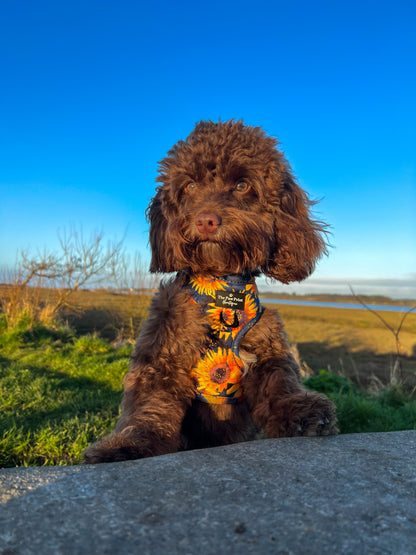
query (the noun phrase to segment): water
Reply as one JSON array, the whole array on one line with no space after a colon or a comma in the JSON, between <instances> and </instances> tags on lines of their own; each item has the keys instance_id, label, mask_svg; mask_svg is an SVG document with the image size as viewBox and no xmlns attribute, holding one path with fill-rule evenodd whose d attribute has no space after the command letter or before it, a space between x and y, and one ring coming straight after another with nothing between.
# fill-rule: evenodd
<instances>
[{"instance_id":1,"label":"water","mask_svg":"<svg viewBox=\"0 0 416 555\"><path fill-rule=\"evenodd\" d=\"M362 309L366 310L366 308L360 304L318 301L310 301L283 299L279 299L261 298L261 303L268 303L289 305L308 306L332 308L357 309ZM373 310L379 311L402 312L406 312L413 307L407 306L381 305L367 305Z\"/></svg>"}]
</instances>

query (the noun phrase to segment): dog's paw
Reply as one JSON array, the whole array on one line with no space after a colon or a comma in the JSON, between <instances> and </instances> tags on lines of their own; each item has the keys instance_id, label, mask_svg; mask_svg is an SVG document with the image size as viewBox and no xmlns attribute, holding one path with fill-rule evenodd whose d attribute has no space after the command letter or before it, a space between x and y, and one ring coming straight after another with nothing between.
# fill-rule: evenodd
<instances>
[{"instance_id":1,"label":"dog's paw","mask_svg":"<svg viewBox=\"0 0 416 555\"><path fill-rule=\"evenodd\" d=\"M137 448L133 446L108 446L102 443L105 442L97 442L86 449L83 454L83 464L92 464L124 461L137 459L143 457Z\"/></svg>"},{"instance_id":2,"label":"dog's paw","mask_svg":"<svg viewBox=\"0 0 416 555\"><path fill-rule=\"evenodd\" d=\"M119 433L114 432L89 446L83 453L83 462L86 464L93 464L111 462L117 462L142 458L149 457L153 454L150 448L144 444L144 449L142 443L128 428Z\"/></svg>"},{"instance_id":3,"label":"dog's paw","mask_svg":"<svg viewBox=\"0 0 416 555\"><path fill-rule=\"evenodd\" d=\"M268 437L314 436L330 435L334 435L338 433L337 422L334 405L326 396L311 392L306 392L284 398L275 404L267 422L265 430Z\"/></svg>"},{"instance_id":4,"label":"dog's paw","mask_svg":"<svg viewBox=\"0 0 416 555\"><path fill-rule=\"evenodd\" d=\"M162 436L153 431L137 428L133 426L129 426L120 431L114 432L89 446L83 453L83 462L86 464L92 464L108 462L117 462L144 458L156 456L178 451L179 447L180 436Z\"/></svg>"}]
</instances>

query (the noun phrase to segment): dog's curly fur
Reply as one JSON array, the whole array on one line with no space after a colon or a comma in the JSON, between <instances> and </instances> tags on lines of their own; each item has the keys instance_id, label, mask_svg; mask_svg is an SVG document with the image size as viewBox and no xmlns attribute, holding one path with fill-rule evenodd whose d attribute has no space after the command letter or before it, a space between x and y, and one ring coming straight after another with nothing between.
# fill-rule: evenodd
<instances>
[{"instance_id":1,"label":"dog's curly fur","mask_svg":"<svg viewBox=\"0 0 416 555\"><path fill-rule=\"evenodd\" d=\"M195 400L195 387L190 375L191 368L197 363L206 346L208 319L197 304L191 303L183 285L187 275L194 273L221 276L237 274L265 275L284 283L303 280L313 271L316 261L325 251L325 225L312 219L310 213L311 200L295 181L288 163L277 147L277 141L264 133L261 128L245 126L242 121L200 122L185 141L179 141L161 162L157 180L160 184L147 212L150 223L151 272L176 272L176 276L163 283L151 303L149 315L139 334L129 371L125 377L121 416L113 432L88 448L84 454L84 462L91 463L141 458L187 449L214 446L253 439L261 428L270 438L300 435L325 435L337 433L334 406L325 396L305 390L300 381L299 368L292 355L280 316L275 310L265 309L259 321L243 338L240 345L240 355L247 364L242 383L245 401L238 404L214 405Z\"/></svg>"}]
</instances>

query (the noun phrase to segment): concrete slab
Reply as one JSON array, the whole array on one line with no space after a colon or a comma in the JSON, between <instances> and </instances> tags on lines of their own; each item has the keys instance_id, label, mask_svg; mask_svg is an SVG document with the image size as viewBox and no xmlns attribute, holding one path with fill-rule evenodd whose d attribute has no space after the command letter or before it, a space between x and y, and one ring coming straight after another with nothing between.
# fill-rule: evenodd
<instances>
[{"instance_id":1,"label":"concrete slab","mask_svg":"<svg viewBox=\"0 0 416 555\"><path fill-rule=\"evenodd\" d=\"M205 450L180 453L136 461L93 466L4 469L0 471L0 550L3 555L100 553L143 554L285 554L387 554L404 555L416 553L416 431L375 434L354 434L335 437L272 439Z\"/></svg>"}]
</instances>

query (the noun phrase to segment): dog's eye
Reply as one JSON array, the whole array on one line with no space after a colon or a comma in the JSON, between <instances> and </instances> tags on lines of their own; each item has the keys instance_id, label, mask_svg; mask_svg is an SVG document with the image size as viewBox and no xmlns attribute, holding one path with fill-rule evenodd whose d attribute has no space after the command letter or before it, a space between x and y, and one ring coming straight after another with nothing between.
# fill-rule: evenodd
<instances>
[{"instance_id":1,"label":"dog's eye","mask_svg":"<svg viewBox=\"0 0 416 555\"><path fill-rule=\"evenodd\" d=\"M191 182L189 183L188 183L185 189L187 191L192 191L196 189L197 187L196 183L192 182Z\"/></svg>"},{"instance_id":2,"label":"dog's eye","mask_svg":"<svg viewBox=\"0 0 416 555\"><path fill-rule=\"evenodd\" d=\"M236 184L235 189L237 191L243 193L247 192L249 190L250 186L247 182L241 181Z\"/></svg>"}]
</instances>

